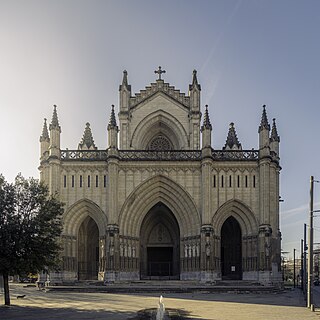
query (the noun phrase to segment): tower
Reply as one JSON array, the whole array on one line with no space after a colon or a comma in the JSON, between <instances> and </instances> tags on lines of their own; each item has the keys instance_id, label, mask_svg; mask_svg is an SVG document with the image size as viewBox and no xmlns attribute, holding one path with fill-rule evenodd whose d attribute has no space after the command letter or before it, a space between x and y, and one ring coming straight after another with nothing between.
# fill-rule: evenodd
<instances>
[{"instance_id":1,"label":"tower","mask_svg":"<svg viewBox=\"0 0 320 320\"><path fill-rule=\"evenodd\" d=\"M129 149L129 132L130 110L130 103L131 91L131 87L128 83L128 74L126 70L123 71L123 76L122 83L119 87L119 103L120 107L119 114L119 119L121 124L120 145L120 149Z\"/></svg>"},{"instance_id":2,"label":"tower","mask_svg":"<svg viewBox=\"0 0 320 320\"><path fill-rule=\"evenodd\" d=\"M201 87L199 83L198 82L197 75L197 71L193 70L192 84L189 85L190 107L190 130L191 134L190 139L190 149L193 150L198 150L200 147L200 141L199 130L201 114L200 109L200 99Z\"/></svg>"},{"instance_id":3,"label":"tower","mask_svg":"<svg viewBox=\"0 0 320 320\"><path fill-rule=\"evenodd\" d=\"M53 194L59 192L60 186L60 140L61 128L59 124L57 113L57 107L58 106L54 105L53 115L52 118L51 123L49 127L50 133L49 158L48 157L49 164L49 178L50 182L49 185L50 193Z\"/></svg>"}]
</instances>

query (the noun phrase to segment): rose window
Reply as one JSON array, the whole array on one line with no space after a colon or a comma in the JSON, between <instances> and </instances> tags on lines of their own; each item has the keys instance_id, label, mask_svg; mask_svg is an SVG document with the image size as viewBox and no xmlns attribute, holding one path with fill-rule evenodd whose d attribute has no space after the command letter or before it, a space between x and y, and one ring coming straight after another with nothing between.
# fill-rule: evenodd
<instances>
[{"instance_id":1,"label":"rose window","mask_svg":"<svg viewBox=\"0 0 320 320\"><path fill-rule=\"evenodd\" d=\"M151 142L149 148L151 150L160 150L158 151L167 150L172 150L171 145L169 141L166 137L162 136L156 136Z\"/></svg>"}]
</instances>

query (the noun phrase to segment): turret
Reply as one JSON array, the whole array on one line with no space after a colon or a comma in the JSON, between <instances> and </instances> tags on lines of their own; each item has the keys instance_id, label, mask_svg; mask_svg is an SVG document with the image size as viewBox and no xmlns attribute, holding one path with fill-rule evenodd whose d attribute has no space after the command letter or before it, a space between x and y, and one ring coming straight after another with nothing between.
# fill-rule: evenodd
<instances>
[{"instance_id":1,"label":"turret","mask_svg":"<svg viewBox=\"0 0 320 320\"><path fill-rule=\"evenodd\" d=\"M124 70L123 73L123 78L122 83L119 87L119 91L120 97L119 96L120 106L120 113L123 112L127 112L129 111L131 92L131 87L132 86L128 85L128 75L126 70Z\"/></svg>"},{"instance_id":2,"label":"turret","mask_svg":"<svg viewBox=\"0 0 320 320\"><path fill-rule=\"evenodd\" d=\"M274 118L271 132L270 143L270 149L272 153L273 151L278 159L279 157L279 149L280 137L277 132L276 121L276 119Z\"/></svg>"},{"instance_id":3,"label":"turret","mask_svg":"<svg viewBox=\"0 0 320 320\"><path fill-rule=\"evenodd\" d=\"M61 128L60 128L57 114L56 105L54 105L54 109L51 123L49 127L50 133L50 142L49 151L50 157L55 157L59 158L60 156L60 140Z\"/></svg>"},{"instance_id":4,"label":"turret","mask_svg":"<svg viewBox=\"0 0 320 320\"><path fill-rule=\"evenodd\" d=\"M116 149L118 145L118 132L119 130L117 125L116 120L114 109L114 105L112 105L112 108L110 116L110 120L107 128L108 130L108 140L109 148L114 149Z\"/></svg>"},{"instance_id":5,"label":"turret","mask_svg":"<svg viewBox=\"0 0 320 320\"><path fill-rule=\"evenodd\" d=\"M190 104L190 108L192 112L200 112L200 95L201 87L197 79L197 71L195 70L193 70L193 76L192 83L189 87Z\"/></svg>"},{"instance_id":6,"label":"turret","mask_svg":"<svg viewBox=\"0 0 320 320\"><path fill-rule=\"evenodd\" d=\"M223 146L223 150L242 150L242 148L241 144L238 139L234 125L233 121L232 123L230 123L227 139L224 148Z\"/></svg>"},{"instance_id":7,"label":"turret","mask_svg":"<svg viewBox=\"0 0 320 320\"><path fill-rule=\"evenodd\" d=\"M259 134L259 142L260 158L267 157L265 156L270 156L270 143L269 139L270 131L270 126L268 122L266 111L266 107L264 104L263 109L263 111L261 121L258 132Z\"/></svg>"},{"instance_id":8,"label":"turret","mask_svg":"<svg viewBox=\"0 0 320 320\"><path fill-rule=\"evenodd\" d=\"M46 157L49 152L50 139L49 136L47 125L47 120L45 117L44 122L42 133L40 137L40 160L42 160Z\"/></svg>"},{"instance_id":9,"label":"turret","mask_svg":"<svg viewBox=\"0 0 320 320\"><path fill-rule=\"evenodd\" d=\"M90 126L90 123L86 123L86 126L82 140L79 144L78 146L78 150L97 150L97 148L95 145L92 134Z\"/></svg>"},{"instance_id":10,"label":"turret","mask_svg":"<svg viewBox=\"0 0 320 320\"><path fill-rule=\"evenodd\" d=\"M208 109L208 105L205 106L205 111L204 115L203 124L201 127L202 137L202 149L207 148L211 148L211 138L212 126L210 122L209 114Z\"/></svg>"}]
</instances>

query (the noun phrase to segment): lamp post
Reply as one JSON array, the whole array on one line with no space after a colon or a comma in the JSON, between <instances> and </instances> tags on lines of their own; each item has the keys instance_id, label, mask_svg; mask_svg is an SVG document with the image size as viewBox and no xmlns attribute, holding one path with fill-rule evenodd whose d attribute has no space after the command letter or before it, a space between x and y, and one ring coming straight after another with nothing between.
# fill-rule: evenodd
<instances>
[{"instance_id":1,"label":"lamp post","mask_svg":"<svg viewBox=\"0 0 320 320\"><path fill-rule=\"evenodd\" d=\"M293 286L295 289L296 285L296 249L293 249Z\"/></svg>"},{"instance_id":2,"label":"lamp post","mask_svg":"<svg viewBox=\"0 0 320 320\"><path fill-rule=\"evenodd\" d=\"M307 253L306 253L308 249L307 242L307 226L308 225L304 224L304 242L303 259L303 266L304 271L303 276L303 292L305 300L306 300L307 286L307 260L306 262Z\"/></svg>"},{"instance_id":3,"label":"lamp post","mask_svg":"<svg viewBox=\"0 0 320 320\"><path fill-rule=\"evenodd\" d=\"M308 238L308 247L309 245L308 252L308 274L307 293L307 307L312 309L312 296L313 264L313 196L314 182L314 178L315 177L311 176L310 181L310 208Z\"/></svg>"},{"instance_id":4,"label":"lamp post","mask_svg":"<svg viewBox=\"0 0 320 320\"><path fill-rule=\"evenodd\" d=\"M300 271L301 269L300 275L301 287L302 293L304 289L304 282L303 284L304 274L304 266L303 262L304 252L304 242L302 238L301 241L301 260L300 264L301 266Z\"/></svg>"},{"instance_id":5,"label":"lamp post","mask_svg":"<svg viewBox=\"0 0 320 320\"><path fill-rule=\"evenodd\" d=\"M312 292L313 278L313 221L314 213L316 212L320 212L320 210L313 210L313 202L314 184L315 182L319 183L320 182L316 180L315 181L313 176L311 176L310 179L310 208L309 223L308 244L308 273L307 294L307 307L314 311L313 298Z\"/></svg>"}]
</instances>

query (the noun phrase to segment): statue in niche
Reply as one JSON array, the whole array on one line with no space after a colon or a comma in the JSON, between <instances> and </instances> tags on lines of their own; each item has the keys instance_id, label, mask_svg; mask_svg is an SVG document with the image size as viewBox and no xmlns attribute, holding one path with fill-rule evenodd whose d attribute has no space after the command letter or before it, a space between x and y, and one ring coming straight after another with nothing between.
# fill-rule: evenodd
<instances>
[{"instance_id":1,"label":"statue in niche","mask_svg":"<svg viewBox=\"0 0 320 320\"><path fill-rule=\"evenodd\" d=\"M200 254L199 250L200 252L199 247L199 243L197 243L196 246L196 256L198 257L200 256L199 252Z\"/></svg>"},{"instance_id":2,"label":"statue in niche","mask_svg":"<svg viewBox=\"0 0 320 320\"><path fill-rule=\"evenodd\" d=\"M196 257L196 247L194 243L192 246L192 256L195 257Z\"/></svg>"},{"instance_id":3,"label":"statue in niche","mask_svg":"<svg viewBox=\"0 0 320 320\"><path fill-rule=\"evenodd\" d=\"M110 245L109 249L110 253L110 256L113 256L114 254L114 241L112 236L110 239Z\"/></svg>"},{"instance_id":4,"label":"statue in niche","mask_svg":"<svg viewBox=\"0 0 320 320\"><path fill-rule=\"evenodd\" d=\"M101 255L101 258L104 257L104 245L102 240L100 240Z\"/></svg>"},{"instance_id":5,"label":"statue in niche","mask_svg":"<svg viewBox=\"0 0 320 320\"><path fill-rule=\"evenodd\" d=\"M129 243L128 250L128 257L131 257L131 253L132 253L131 249L131 245Z\"/></svg>"},{"instance_id":6,"label":"statue in niche","mask_svg":"<svg viewBox=\"0 0 320 320\"><path fill-rule=\"evenodd\" d=\"M188 245L188 257L191 258L192 254L191 249L192 251L191 246L192 245Z\"/></svg>"},{"instance_id":7,"label":"statue in niche","mask_svg":"<svg viewBox=\"0 0 320 320\"><path fill-rule=\"evenodd\" d=\"M209 240L207 240L206 245L206 256L209 257L210 257L211 252L211 248Z\"/></svg>"},{"instance_id":8,"label":"statue in niche","mask_svg":"<svg viewBox=\"0 0 320 320\"><path fill-rule=\"evenodd\" d=\"M132 248L132 257L135 258L136 256L136 249L134 245Z\"/></svg>"},{"instance_id":9,"label":"statue in niche","mask_svg":"<svg viewBox=\"0 0 320 320\"><path fill-rule=\"evenodd\" d=\"M186 259L188 256L188 247L186 243L184 246L184 253Z\"/></svg>"}]
</instances>

